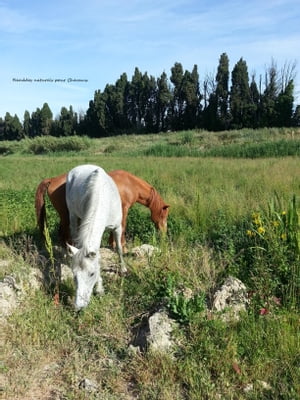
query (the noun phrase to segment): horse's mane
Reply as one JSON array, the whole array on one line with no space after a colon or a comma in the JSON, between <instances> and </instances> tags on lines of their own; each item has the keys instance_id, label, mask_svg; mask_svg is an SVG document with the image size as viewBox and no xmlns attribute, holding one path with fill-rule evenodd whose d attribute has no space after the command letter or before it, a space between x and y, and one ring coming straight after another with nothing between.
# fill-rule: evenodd
<instances>
[{"instance_id":1,"label":"horse's mane","mask_svg":"<svg viewBox=\"0 0 300 400\"><path fill-rule=\"evenodd\" d=\"M95 203L98 207L98 202L100 190L106 184L105 180L101 185L98 179L102 177L99 175L100 169L95 169L91 174L88 179L86 186L86 193L88 194L84 216L81 221L78 233L76 238L76 242L85 243L88 237L93 234L90 229L91 224L94 222L97 209L98 208L93 206Z\"/></svg>"},{"instance_id":2,"label":"horse's mane","mask_svg":"<svg viewBox=\"0 0 300 400\"><path fill-rule=\"evenodd\" d=\"M164 203L161 197L157 191L154 187L151 187L150 196L148 200L149 201L148 206L152 211L158 211L163 207Z\"/></svg>"}]
</instances>

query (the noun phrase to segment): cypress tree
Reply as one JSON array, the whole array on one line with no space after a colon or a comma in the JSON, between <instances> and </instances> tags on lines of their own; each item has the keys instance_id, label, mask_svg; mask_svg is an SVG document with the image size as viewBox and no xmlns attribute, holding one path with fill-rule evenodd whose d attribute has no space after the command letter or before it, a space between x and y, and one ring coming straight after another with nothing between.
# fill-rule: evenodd
<instances>
[{"instance_id":1,"label":"cypress tree","mask_svg":"<svg viewBox=\"0 0 300 400\"><path fill-rule=\"evenodd\" d=\"M147 71L143 76L143 94L142 99L143 109L143 113L142 117L144 122L146 132L154 132L156 124L156 112L157 92L157 88L156 79L152 76L148 76Z\"/></svg>"},{"instance_id":2,"label":"cypress tree","mask_svg":"<svg viewBox=\"0 0 300 400\"><path fill-rule=\"evenodd\" d=\"M197 125L200 109L200 99L201 101L199 86L199 76L198 72L197 65L194 65L192 72L185 71L182 82L182 100L184 103L183 115L182 118L183 122L182 129L194 129Z\"/></svg>"},{"instance_id":3,"label":"cypress tree","mask_svg":"<svg viewBox=\"0 0 300 400\"><path fill-rule=\"evenodd\" d=\"M4 140L20 140L24 137L22 124L21 124L17 115L12 116L7 112L4 119Z\"/></svg>"},{"instance_id":4,"label":"cypress tree","mask_svg":"<svg viewBox=\"0 0 300 400\"><path fill-rule=\"evenodd\" d=\"M273 127L277 125L277 120L278 120L276 112L277 112L276 107L276 102L278 94L278 73L276 63L275 65L274 60L265 75L265 88L264 92L262 96L262 126L267 127Z\"/></svg>"},{"instance_id":5,"label":"cypress tree","mask_svg":"<svg viewBox=\"0 0 300 400\"><path fill-rule=\"evenodd\" d=\"M170 104L172 97L171 91L167 80L167 76L164 71L157 80L157 88L156 111L156 132L163 131L167 130L169 126L168 127L170 116L169 117L170 110Z\"/></svg>"},{"instance_id":6,"label":"cypress tree","mask_svg":"<svg viewBox=\"0 0 300 400\"><path fill-rule=\"evenodd\" d=\"M218 129L227 129L229 125L228 103L229 97L229 91L228 87L229 83L229 59L226 53L223 53L220 57L218 69L216 77L216 92L217 110L217 114L215 117L217 121L217 125Z\"/></svg>"},{"instance_id":7,"label":"cypress tree","mask_svg":"<svg viewBox=\"0 0 300 400\"><path fill-rule=\"evenodd\" d=\"M260 126L260 117L261 111L260 98L260 94L255 80L255 76L253 74L250 86L250 94L251 106L249 110L249 114L251 126L252 128L256 128Z\"/></svg>"},{"instance_id":8,"label":"cypress tree","mask_svg":"<svg viewBox=\"0 0 300 400\"><path fill-rule=\"evenodd\" d=\"M137 67L136 67L131 81L129 85L128 96L128 107L129 119L133 127L138 131L140 130L142 122L141 100L143 85L142 81L143 77L142 74Z\"/></svg>"},{"instance_id":9,"label":"cypress tree","mask_svg":"<svg viewBox=\"0 0 300 400\"><path fill-rule=\"evenodd\" d=\"M30 115L29 111L26 110L24 113L23 125L24 135L28 137L30 136Z\"/></svg>"},{"instance_id":10,"label":"cypress tree","mask_svg":"<svg viewBox=\"0 0 300 400\"><path fill-rule=\"evenodd\" d=\"M53 117L53 115L48 104L46 103L44 103L42 108L40 111L40 131L41 129L40 135L45 136L46 136L50 135L52 127Z\"/></svg>"},{"instance_id":11,"label":"cypress tree","mask_svg":"<svg viewBox=\"0 0 300 400\"><path fill-rule=\"evenodd\" d=\"M172 128L176 130L182 129L183 125L183 119L184 103L182 89L183 73L183 69L181 63L175 63L174 67L171 68L171 75L170 80L174 86L173 90L172 111Z\"/></svg>"},{"instance_id":12,"label":"cypress tree","mask_svg":"<svg viewBox=\"0 0 300 400\"><path fill-rule=\"evenodd\" d=\"M62 107L58 121L58 125L59 135L57 136L71 136L76 134L77 124L77 115L73 110L72 106L70 106L68 111L67 107Z\"/></svg>"},{"instance_id":13,"label":"cypress tree","mask_svg":"<svg viewBox=\"0 0 300 400\"><path fill-rule=\"evenodd\" d=\"M230 97L230 108L232 119L232 128L237 129L245 127L251 127L251 102L250 95L249 82L248 71L246 62L241 58L235 66L232 72L232 83Z\"/></svg>"},{"instance_id":14,"label":"cypress tree","mask_svg":"<svg viewBox=\"0 0 300 400\"><path fill-rule=\"evenodd\" d=\"M294 84L292 79L287 85L283 91L279 94L276 103L275 110L277 117L277 126L282 127L289 127L292 125L293 121L293 105L294 99L293 95L294 89Z\"/></svg>"},{"instance_id":15,"label":"cypress tree","mask_svg":"<svg viewBox=\"0 0 300 400\"><path fill-rule=\"evenodd\" d=\"M37 108L35 112L32 112L30 120L30 137L34 137L41 136L42 129L41 128L41 112L40 108Z\"/></svg>"}]
</instances>

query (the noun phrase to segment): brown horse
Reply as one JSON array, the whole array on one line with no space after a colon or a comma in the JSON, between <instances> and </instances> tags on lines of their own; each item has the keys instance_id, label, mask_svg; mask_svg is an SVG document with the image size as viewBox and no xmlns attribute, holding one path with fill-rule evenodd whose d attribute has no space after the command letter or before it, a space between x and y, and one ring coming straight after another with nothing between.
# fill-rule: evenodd
<instances>
[{"instance_id":1,"label":"brown horse","mask_svg":"<svg viewBox=\"0 0 300 400\"><path fill-rule=\"evenodd\" d=\"M169 206L163 200L157 191L150 184L138 177L124 170L115 170L108 173L115 182L119 190L122 204L122 245L124 248L126 243L125 236L126 222L129 209L135 202L137 202L147 207L151 210L151 218L157 228L161 231L165 232L167 228L167 219L169 210ZM69 227L69 213L67 208L65 195L66 181L67 174L63 174L56 177L47 178L40 182L37 188L35 196L35 204L37 221L41 233L43 236L46 217L45 200L46 191L51 202L58 213L60 218L60 237L63 244L67 242L72 243ZM114 246L112 235L110 237L110 244Z\"/></svg>"}]
</instances>

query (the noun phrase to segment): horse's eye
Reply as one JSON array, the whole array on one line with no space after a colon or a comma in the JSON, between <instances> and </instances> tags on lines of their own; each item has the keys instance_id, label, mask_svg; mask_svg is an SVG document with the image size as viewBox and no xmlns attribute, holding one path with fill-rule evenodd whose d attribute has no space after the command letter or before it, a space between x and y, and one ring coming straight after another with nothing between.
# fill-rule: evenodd
<instances>
[{"instance_id":1,"label":"horse's eye","mask_svg":"<svg viewBox=\"0 0 300 400\"><path fill-rule=\"evenodd\" d=\"M93 272L91 273L89 273L89 277L92 277L96 274Z\"/></svg>"}]
</instances>

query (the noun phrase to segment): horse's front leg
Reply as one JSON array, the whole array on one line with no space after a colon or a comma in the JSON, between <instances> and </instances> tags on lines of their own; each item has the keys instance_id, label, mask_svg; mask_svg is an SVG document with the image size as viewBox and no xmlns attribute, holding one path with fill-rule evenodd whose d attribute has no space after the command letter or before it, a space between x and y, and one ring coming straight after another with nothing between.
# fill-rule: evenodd
<instances>
[{"instance_id":1,"label":"horse's front leg","mask_svg":"<svg viewBox=\"0 0 300 400\"><path fill-rule=\"evenodd\" d=\"M125 253L127 252L125 235L126 227L126 223L128 212L129 211L128 207L122 206L122 225L121 242L123 253ZM109 239L109 244L112 249L114 249L116 248L116 244L115 233L113 230L110 234Z\"/></svg>"},{"instance_id":2,"label":"horse's front leg","mask_svg":"<svg viewBox=\"0 0 300 400\"><path fill-rule=\"evenodd\" d=\"M127 206L123 206L125 207L122 207L122 225L121 240L121 244L124 252L126 252L127 251L126 246L125 231L126 233L126 225L127 217L129 209Z\"/></svg>"},{"instance_id":3,"label":"horse's front leg","mask_svg":"<svg viewBox=\"0 0 300 400\"><path fill-rule=\"evenodd\" d=\"M99 275L97 282L96 282L94 290L97 295L101 295L104 294L104 291L102 278L100 272Z\"/></svg>"},{"instance_id":4,"label":"horse's front leg","mask_svg":"<svg viewBox=\"0 0 300 400\"><path fill-rule=\"evenodd\" d=\"M120 263L121 269L121 273L124 274L128 271L127 270L125 262L123 258L123 254L121 241L122 231L122 227L121 225L113 231L113 234L116 245L117 252L119 256Z\"/></svg>"}]
</instances>

